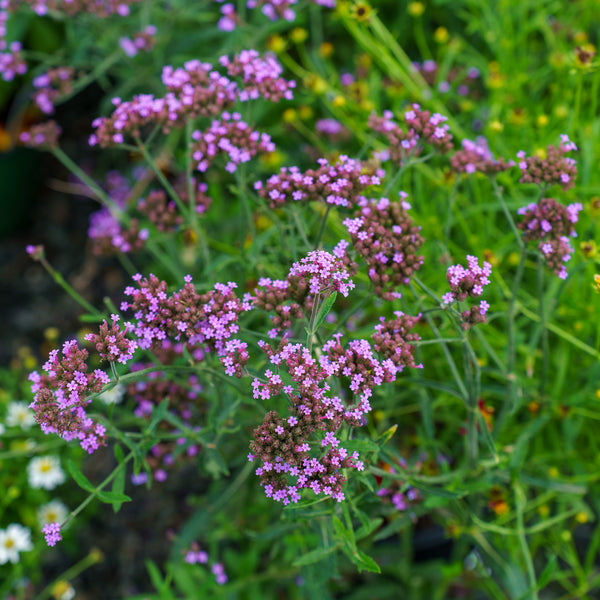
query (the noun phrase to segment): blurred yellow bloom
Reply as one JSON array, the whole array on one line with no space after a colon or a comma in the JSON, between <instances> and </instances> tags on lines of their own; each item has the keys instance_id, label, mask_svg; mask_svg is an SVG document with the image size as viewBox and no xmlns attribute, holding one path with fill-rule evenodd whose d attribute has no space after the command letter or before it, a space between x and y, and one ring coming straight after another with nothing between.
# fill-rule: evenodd
<instances>
[{"instance_id":1,"label":"blurred yellow bloom","mask_svg":"<svg viewBox=\"0 0 600 600\"><path fill-rule=\"evenodd\" d=\"M586 241L582 241L579 246L582 253L586 258L596 258L598 254L597 246L594 240L588 240ZM597 277L599 276L594 276Z\"/></svg>"},{"instance_id":2,"label":"blurred yellow bloom","mask_svg":"<svg viewBox=\"0 0 600 600\"><path fill-rule=\"evenodd\" d=\"M588 513L584 511L580 511L575 515L575 519L578 523L582 524L588 522L589 518L589 517Z\"/></svg>"},{"instance_id":3,"label":"blurred yellow bloom","mask_svg":"<svg viewBox=\"0 0 600 600\"><path fill-rule=\"evenodd\" d=\"M408 4L407 11L409 15L416 18L420 16L424 13L425 9L425 5L421 2L416 1Z\"/></svg>"},{"instance_id":4,"label":"blurred yellow bloom","mask_svg":"<svg viewBox=\"0 0 600 600\"><path fill-rule=\"evenodd\" d=\"M284 52L286 45L285 39L278 35L271 35L267 41L267 45L268 49L276 53Z\"/></svg>"},{"instance_id":5,"label":"blurred yellow bloom","mask_svg":"<svg viewBox=\"0 0 600 600\"><path fill-rule=\"evenodd\" d=\"M538 116L536 121L538 126L542 127L546 126L549 122L549 118L546 114L542 114Z\"/></svg>"},{"instance_id":6,"label":"blurred yellow bloom","mask_svg":"<svg viewBox=\"0 0 600 600\"><path fill-rule=\"evenodd\" d=\"M333 53L334 51L334 47L332 43L328 42L323 42L320 47L319 49L319 53L321 57L326 58L330 57Z\"/></svg>"},{"instance_id":7,"label":"blurred yellow bloom","mask_svg":"<svg viewBox=\"0 0 600 600\"><path fill-rule=\"evenodd\" d=\"M366 2L362 0L358 0L354 2L351 11L351 15L355 20L360 21L367 21L370 17L372 13L372 9L370 5Z\"/></svg>"},{"instance_id":8,"label":"blurred yellow bloom","mask_svg":"<svg viewBox=\"0 0 600 600\"><path fill-rule=\"evenodd\" d=\"M536 149L535 149L533 154L543 160L547 158L547 152L545 148L538 148Z\"/></svg>"},{"instance_id":9,"label":"blurred yellow bloom","mask_svg":"<svg viewBox=\"0 0 600 600\"><path fill-rule=\"evenodd\" d=\"M290 38L296 43L301 43L305 41L308 37L308 33L306 29L299 27L295 27L290 33Z\"/></svg>"},{"instance_id":10,"label":"blurred yellow bloom","mask_svg":"<svg viewBox=\"0 0 600 600\"><path fill-rule=\"evenodd\" d=\"M434 39L437 43L442 44L444 44L448 42L449 38L449 34L448 30L444 27L439 27L435 30L434 35Z\"/></svg>"},{"instance_id":11,"label":"blurred yellow bloom","mask_svg":"<svg viewBox=\"0 0 600 600\"><path fill-rule=\"evenodd\" d=\"M346 103L346 99L343 95L338 95L333 98L332 103L334 106L339 107L344 106Z\"/></svg>"},{"instance_id":12,"label":"blurred yellow bloom","mask_svg":"<svg viewBox=\"0 0 600 600\"><path fill-rule=\"evenodd\" d=\"M495 120L491 122L490 122L489 126L492 131L498 133L502 132L504 128L504 126L499 120Z\"/></svg>"},{"instance_id":13,"label":"blurred yellow bloom","mask_svg":"<svg viewBox=\"0 0 600 600\"><path fill-rule=\"evenodd\" d=\"M600 292L600 276L599 274L595 274L594 276L594 280L596 287L596 291ZM597 395L600 391L600 390L598 390ZM600 400L600 395L599 398Z\"/></svg>"},{"instance_id":14,"label":"blurred yellow bloom","mask_svg":"<svg viewBox=\"0 0 600 600\"><path fill-rule=\"evenodd\" d=\"M297 120L298 119L298 115L297 111L293 108L288 108L283 112L282 116L282 120L287 123L293 122Z\"/></svg>"}]
</instances>

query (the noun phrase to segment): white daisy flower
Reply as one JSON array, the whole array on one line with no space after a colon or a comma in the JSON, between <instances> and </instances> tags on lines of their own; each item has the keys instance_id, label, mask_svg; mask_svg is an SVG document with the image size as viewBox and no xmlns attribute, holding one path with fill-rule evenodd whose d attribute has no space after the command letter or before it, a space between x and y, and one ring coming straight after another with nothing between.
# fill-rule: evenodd
<instances>
[{"instance_id":1,"label":"white daisy flower","mask_svg":"<svg viewBox=\"0 0 600 600\"><path fill-rule=\"evenodd\" d=\"M5 422L7 426L12 427L20 426L22 430L27 430L35 423L34 412L29 407L26 402L14 401L9 404L7 408L7 413Z\"/></svg>"},{"instance_id":2,"label":"white daisy flower","mask_svg":"<svg viewBox=\"0 0 600 600\"><path fill-rule=\"evenodd\" d=\"M32 550L33 546L31 540L31 533L29 529L21 525L12 523L4 530L0 530L0 565L7 562L16 563L19 561L19 552L28 551Z\"/></svg>"},{"instance_id":3,"label":"white daisy flower","mask_svg":"<svg viewBox=\"0 0 600 600\"><path fill-rule=\"evenodd\" d=\"M119 404L122 400L125 393L125 386L119 383L111 389L104 391L98 395L98 399L99 399L108 405L113 404Z\"/></svg>"},{"instance_id":4,"label":"white daisy flower","mask_svg":"<svg viewBox=\"0 0 600 600\"><path fill-rule=\"evenodd\" d=\"M48 490L52 490L58 485L65 481L65 474L61 468L59 459L55 456L34 457L30 462L27 467L28 478L30 486L34 488L43 488Z\"/></svg>"},{"instance_id":5,"label":"white daisy flower","mask_svg":"<svg viewBox=\"0 0 600 600\"><path fill-rule=\"evenodd\" d=\"M49 503L42 505L38 510L37 517L41 527L47 523L63 523L65 520L69 511L65 504L57 499L50 501Z\"/></svg>"}]
</instances>

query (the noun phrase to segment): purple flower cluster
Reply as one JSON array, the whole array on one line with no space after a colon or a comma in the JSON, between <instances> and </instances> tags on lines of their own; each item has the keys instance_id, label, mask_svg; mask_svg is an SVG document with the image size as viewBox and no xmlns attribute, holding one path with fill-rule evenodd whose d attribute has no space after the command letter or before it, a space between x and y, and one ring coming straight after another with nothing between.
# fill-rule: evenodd
<instances>
[{"instance_id":1,"label":"purple flower cluster","mask_svg":"<svg viewBox=\"0 0 600 600\"><path fill-rule=\"evenodd\" d=\"M45 15L50 11L64 14L70 16L83 12L93 14L95 17L104 18L114 15L124 17L129 15L130 11L130 5L143 0L4 0L0 7L12 13L22 6L29 6L36 14L41 16Z\"/></svg>"},{"instance_id":2,"label":"purple flower cluster","mask_svg":"<svg viewBox=\"0 0 600 600\"><path fill-rule=\"evenodd\" d=\"M459 96L466 97L472 92L472 84L480 77L480 73L478 69L474 67L469 68L464 76L458 68L451 68L446 74L444 80L438 81L440 71L440 67L436 61L430 59L422 62L412 62L413 69L421 75L430 87L436 86L438 91L443 94L448 93L452 87L456 87L456 92Z\"/></svg>"},{"instance_id":3,"label":"purple flower cluster","mask_svg":"<svg viewBox=\"0 0 600 600\"><path fill-rule=\"evenodd\" d=\"M16 75L24 75L27 71L27 65L21 53L22 47L19 42L12 42L8 47L8 51L6 51L7 45L4 39L4 34L0 38L0 78L5 81L12 81ZM0 30L5 33L5 21L2 20L2 12L0 12Z\"/></svg>"},{"instance_id":4,"label":"purple flower cluster","mask_svg":"<svg viewBox=\"0 0 600 600\"><path fill-rule=\"evenodd\" d=\"M139 287L127 286L124 294L131 297L131 302L122 302L121 310L133 309L135 320L133 330L138 339L139 346L144 349L159 348L163 340L182 341L193 345L206 344L220 355L226 351L225 344L239 329L237 322L240 313L251 310L252 306L247 300L239 300L234 291L237 285L231 282L227 284L216 283L213 290L201 295L197 292L189 275L185 277L185 286L169 295L167 291L167 284L151 274L149 279L137 274L132 277Z\"/></svg>"},{"instance_id":5,"label":"purple flower cluster","mask_svg":"<svg viewBox=\"0 0 600 600\"><path fill-rule=\"evenodd\" d=\"M367 125L373 131L381 134L387 139L388 147L383 151L376 153L377 157L382 160L391 160L401 165L408 156L420 154L423 144L429 144L442 153L450 151L452 147L452 136L449 132L449 127L445 122L448 118L438 113L432 114L428 111L423 111L418 104L413 104L411 108L404 113L404 121L408 129L404 129L394 121L394 114L388 110L384 111L383 116L379 117L374 113L370 115Z\"/></svg>"},{"instance_id":6,"label":"purple flower cluster","mask_svg":"<svg viewBox=\"0 0 600 600\"><path fill-rule=\"evenodd\" d=\"M33 95L33 100L40 110L48 115L54 113L54 102L61 96L69 94L73 91L73 82L75 74L73 67L55 67L34 78L33 85L36 90Z\"/></svg>"},{"instance_id":7,"label":"purple flower cluster","mask_svg":"<svg viewBox=\"0 0 600 600\"><path fill-rule=\"evenodd\" d=\"M490 175L506 170L515 165L514 161L506 161L501 158L496 160L489 149L486 139L482 137L478 137L475 142L465 139L462 142L462 148L456 151L450 158L450 162L452 170L458 173L463 172L467 174L478 172Z\"/></svg>"},{"instance_id":8,"label":"purple flower cluster","mask_svg":"<svg viewBox=\"0 0 600 600\"><path fill-rule=\"evenodd\" d=\"M268 332L271 338L275 337L283 330L291 328L293 319L300 319L311 314L316 300L320 294L327 295L335 291L347 296L350 290L354 288L350 273L339 251L337 256L324 251L313 251L300 261L293 264L285 280L273 280L269 278L261 278L252 298L254 308L260 309L272 313L270 317L274 327Z\"/></svg>"},{"instance_id":9,"label":"purple flower cluster","mask_svg":"<svg viewBox=\"0 0 600 600\"><path fill-rule=\"evenodd\" d=\"M296 167L282 168L279 174L273 175L264 184L260 181L256 182L254 186L260 196L268 202L271 208L277 208L289 201L318 201L337 206L352 207L363 190L372 185L378 185L385 174L381 169L377 170L359 161L342 155L333 166L324 158L318 159L319 169L310 169L303 173Z\"/></svg>"},{"instance_id":10,"label":"purple flower cluster","mask_svg":"<svg viewBox=\"0 0 600 600\"><path fill-rule=\"evenodd\" d=\"M247 0L246 5L248 9L260 8L262 13L270 20L274 21L280 18L291 22L295 20L296 14L291 7L297 4L299 0ZM221 10L222 16L218 23L218 27L223 31L232 31L240 24L241 20L235 11L235 7L232 3L228 2L222 5ZM330 8L336 7L336 0L309 0L316 4ZM214 0L217 2L223 2L223 0Z\"/></svg>"},{"instance_id":11,"label":"purple flower cluster","mask_svg":"<svg viewBox=\"0 0 600 600\"><path fill-rule=\"evenodd\" d=\"M20 134L19 139L26 147L47 150L57 149L59 145L58 141L62 131L61 127L53 120L49 120L32 126L29 131L25 131Z\"/></svg>"},{"instance_id":12,"label":"purple flower cluster","mask_svg":"<svg viewBox=\"0 0 600 600\"><path fill-rule=\"evenodd\" d=\"M103 385L109 383L110 379L105 372L98 369L89 373L86 361L88 357L87 350L79 348L75 339L64 343L62 350L62 359L59 359L59 350L51 351L47 362L42 367L46 373L41 375L36 371L32 372L29 377L34 398L29 407L34 411L36 420L45 434L56 433L67 441L78 439L82 448L91 453L105 443L105 429L102 425L95 423L87 416L85 408L91 401L90 395L99 393Z\"/></svg>"},{"instance_id":13,"label":"purple flower cluster","mask_svg":"<svg viewBox=\"0 0 600 600\"><path fill-rule=\"evenodd\" d=\"M118 323L120 317L114 314L111 315L112 323L110 329L105 319L100 326L98 334L90 333L85 336L85 340L93 344L102 359L112 362L117 362L125 364L132 359L134 353L137 348L137 342L126 337L130 325L126 323L122 331Z\"/></svg>"},{"instance_id":14,"label":"purple flower cluster","mask_svg":"<svg viewBox=\"0 0 600 600\"><path fill-rule=\"evenodd\" d=\"M155 44L155 36L158 29L153 25L148 25L144 30L135 33L132 39L124 37L119 40L119 44L127 56L134 57L140 52L147 52L151 51Z\"/></svg>"},{"instance_id":15,"label":"purple flower cluster","mask_svg":"<svg viewBox=\"0 0 600 600\"><path fill-rule=\"evenodd\" d=\"M193 142L191 146L192 154L196 169L202 172L206 171L213 162L217 155L221 153L226 155L228 159L225 169L229 172L235 172L238 165L247 162L259 152L273 152L276 148L268 134L252 130L247 123L242 120L240 113L233 113L223 112L220 119L213 121L208 129L203 132L198 130L192 133Z\"/></svg>"},{"instance_id":16,"label":"purple flower cluster","mask_svg":"<svg viewBox=\"0 0 600 600\"><path fill-rule=\"evenodd\" d=\"M523 150L516 153L519 160L518 165L521 170L520 182L550 185L559 184L565 191L574 187L577 170L575 159L565 156L568 152L577 150L576 146L566 134L562 134L560 144L556 147L551 145L545 150L546 158L535 155L528 158Z\"/></svg>"},{"instance_id":17,"label":"purple flower cluster","mask_svg":"<svg viewBox=\"0 0 600 600\"><path fill-rule=\"evenodd\" d=\"M414 225L406 210L411 207L405 200L406 194L401 192L401 202L392 202L386 198L368 200L362 197L358 203L359 207L353 218L346 218L343 223L349 232L353 245L366 262L369 268L368 274L375 287L375 294L390 301L401 296L395 289L398 285L406 284L423 263L424 257L416 254L424 241L419 232L421 227Z\"/></svg>"},{"instance_id":18,"label":"purple flower cluster","mask_svg":"<svg viewBox=\"0 0 600 600\"><path fill-rule=\"evenodd\" d=\"M254 398L267 400L284 392L290 400L289 416L284 419L274 410L267 413L262 425L255 429L248 459L252 461L258 457L263 463L256 469L267 496L284 503L299 502L301 489L310 489L316 494L322 494L341 502L344 498L342 487L345 480L341 469L348 468L365 469L356 451L350 456L335 433L344 422L356 425L362 424L365 416L371 409L369 400L373 387L395 380L397 369L391 360L378 361L373 354L370 344L365 340L352 340L345 349L337 337L322 348L318 361L304 345L282 343L277 352L264 342L259 344L277 371L284 369L292 383L286 386L280 374L270 369L265 371L266 382L255 379L252 384ZM350 392L356 397L356 404L349 406L338 396L331 395L331 387L326 380L331 377L345 377L349 379Z\"/></svg>"},{"instance_id":19,"label":"purple flower cluster","mask_svg":"<svg viewBox=\"0 0 600 600\"><path fill-rule=\"evenodd\" d=\"M461 302L468 298L477 298L482 295L484 286L488 284L492 268L491 264L484 261L482 267L479 266L477 257L467 255L468 268L459 264L448 267L447 272L447 279L451 291L442 296L442 302L446 305L456 302ZM487 322L485 315L489 308L489 304L483 299L478 306L476 305L461 314L463 329L469 329L471 325Z\"/></svg>"},{"instance_id":20,"label":"purple flower cluster","mask_svg":"<svg viewBox=\"0 0 600 600\"><path fill-rule=\"evenodd\" d=\"M207 564L209 561L209 557L207 552L201 549L197 542L193 542L190 547L185 553L184 561L187 563L192 565L197 564ZM228 581L228 578L226 574L222 563L215 562L211 566L211 571L215 577L217 584L222 585Z\"/></svg>"},{"instance_id":21,"label":"purple flower cluster","mask_svg":"<svg viewBox=\"0 0 600 600\"><path fill-rule=\"evenodd\" d=\"M48 546L55 546L58 542L62 540L61 527L59 523L48 523L43 526L42 531L45 537L46 542Z\"/></svg>"},{"instance_id":22,"label":"purple flower cluster","mask_svg":"<svg viewBox=\"0 0 600 600\"><path fill-rule=\"evenodd\" d=\"M350 290L354 289L354 284L350 278L350 274L340 259L325 251L317 250L308 253L306 257L295 263L291 267L289 273L290 277L297 277L300 281L305 280L308 285L310 295L328 294L334 291L339 292L344 296L347 296Z\"/></svg>"},{"instance_id":23,"label":"purple flower cluster","mask_svg":"<svg viewBox=\"0 0 600 600\"><path fill-rule=\"evenodd\" d=\"M408 316L399 311L394 311L395 318L386 320L385 317L380 317L380 323L375 326L375 332L372 336L373 346L375 350L386 359L391 360L395 365L398 373L405 367L416 368L422 368L422 364L417 365L414 361L414 346L410 344L421 339L417 333L409 333L415 326L419 320L421 315L414 317Z\"/></svg>"},{"instance_id":24,"label":"purple flower cluster","mask_svg":"<svg viewBox=\"0 0 600 600\"><path fill-rule=\"evenodd\" d=\"M236 100L242 101L262 97L275 103L284 98L291 98L295 83L281 78L282 68L274 57L261 58L255 51L245 51L231 60L225 55L218 60L226 68L231 77L243 76L240 84L213 68L212 64L194 60L186 62L182 68L164 67L161 79L167 90L166 96L158 97L148 94L141 94L128 101L123 101L119 98L112 99L115 109L110 117L99 117L92 122L95 131L89 139L89 145L112 146L124 143L127 136L139 137L143 128L149 125L158 126L167 134L173 127L180 127L190 118L215 116L232 107Z\"/></svg>"},{"instance_id":25,"label":"purple flower cluster","mask_svg":"<svg viewBox=\"0 0 600 600\"><path fill-rule=\"evenodd\" d=\"M543 198L538 204L532 203L518 210L518 215L523 215L523 220L516 225L524 232L524 241L537 241L540 250L549 268L562 279L566 279L568 274L564 263L570 260L573 250L569 238L577 235L573 226L578 220L578 214L582 209L582 203L575 203L565 206L550 198Z\"/></svg>"}]
</instances>

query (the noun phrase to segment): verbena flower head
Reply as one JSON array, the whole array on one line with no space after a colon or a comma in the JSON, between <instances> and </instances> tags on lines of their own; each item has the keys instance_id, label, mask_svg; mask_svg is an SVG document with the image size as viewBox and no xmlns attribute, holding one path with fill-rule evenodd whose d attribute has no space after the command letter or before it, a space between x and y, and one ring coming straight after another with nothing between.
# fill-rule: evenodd
<instances>
[{"instance_id":1,"label":"verbena flower head","mask_svg":"<svg viewBox=\"0 0 600 600\"><path fill-rule=\"evenodd\" d=\"M191 145L192 157L195 162L196 169L202 172L206 171L213 162L218 154L223 154L228 158L224 169L230 172L236 171L238 165L247 162L259 152L273 152L276 148L268 134L252 130L247 123L242 120L240 113L233 113L223 112L219 120L214 120L205 132L197 130L192 133L193 142Z\"/></svg>"},{"instance_id":2,"label":"verbena flower head","mask_svg":"<svg viewBox=\"0 0 600 600\"><path fill-rule=\"evenodd\" d=\"M263 463L256 469L267 496L283 503L298 502L302 488L343 501L344 468L365 469L356 451L351 456L335 433L344 421L356 425L363 425L365 415L371 410L370 399L374 387L394 381L398 370L391 360L378 361L370 345L366 340L353 340L344 348L338 335L332 340L323 346L318 361L303 344L281 344L277 351L263 342L259 344L274 367L265 371L266 383L256 378L252 385L254 398L268 400L282 393L288 397L290 405L289 415L284 418L274 411L268 412L262 425L255 429L248 459L253 462L258 457ZM331 387L327 380L332 377L348 378L352 400L347 402L331 393ZM282 369L288 373L291 384L286 385L279 373Z\"/></svg>"},{"instance_id":3,"label":"verbena flower head","mask_svg":"<svg viewBox=\"0 0 600 600\"><path fill-rule=\"evenodd\" d=\"M33 550L33 545L31 539L31 531L22 525L13 523L9 525L6 529L0 529L0 564L4 564L8 562L15 563L19 563L19 553Z\"/></svg>"},{"instance_id":4,"label":"verbena flower head","mask_svg":"<svg viewBox=\"0 0 600 600\"><path fill-rule=\"evenodd\" d=\"M137 342L126 337L130 325L126 323L122 331L118 323L120 317L114 314L111 315L112 323L110 329L105 319L101 325L98 334L90 333L85 336L85 339L94 345L101 358L111 362L117 362L124 364L131 360L135 351L138 346Z\"/></svg>"},{"instance_id":5,"label":"verbena flower head","mask_svg":"<svg viewBox=\"0 0 600 600\"><path fill-rule=\"evenodd\" d=\"M27 71L27 65L21 53L22 47L19 42L12 42L8 47L8 51L0 52L0 78L5 81L11 81L18 75L24 75ZM1 45L0 50L4 49Z\"/></svg>"},{"instance_id":6,"label":"verbena flower head","mask_svg":"<svg viewBox=\"0 0 600 600\"><path fill-rule=\"evenodd\" d=\"M261 97L272 102L291 98L295 83L281 77L282 68L273 56L261 58L256 51L250 50L241 53L232 59L223 55L219 60L230 76L242 80L237 82L221 72L210 63L203 63L198 60L189 60L181 67L164 66L162 74L162 81L167 90L165 96L157 97L150 94L138 94L129 102L117 97L112 100L115 109L112 116L96 118L91 125L96 129L89 140L91 146L109 147L124 143L128 136L139 138L146 127L159 126L166 134L173 128L183 126L187 120L202 117L214 117L231 109L236 101L245 101Z\"/></svg>"},{"instance_id":7,"label":"verbena flower head","mask_svg":"<svg viewBox=\"0 0 600 600\"><path fill-rule=\"evenodd\" d=\"M62 540L61 529L60 523L55 522L47 523L43 526L42 531L45 537L46 542L48 546L55 546L58 542Z\"/></svg>"},{"instance_id":8,"label":"verbena flower head","mask_svg":"<svg viewBox=\"0 0 600 600\"><path fill-rule=\"evenodd\" d=\"M521 170L520 182L550 185L559 184L565 191L574 187L577 174L576 160L565 155L569 152L578 150L575 145L566 134L562 134L560 144L556 147L550 144L545 151L545 158L535 155L527 157L524 151L517 152L518 165Z\"/></svg>"},{"instance_id":9,"label":"verbena flower head","mask_svg":"<svg viewBox=\"0 0 600 600\"><path fill-rule=\"evenodd\" d=\"M538 241L537 247L541 252L549 268L562 279L566 279L567 273L565 263L569 261L573 252L569 238L577 236L574 226L578 219L578 214L583 208L581 203L575 203L565 206L550 198L543 198L538 204L532 203L518 210L518 214L523 216L523 220L516 225L523 231L525 241Z\"/></svg>"},{"instance_id":10,"label":"verbena flower head","mask_svg":"<svg viewBox=\"0 0 600 600\"><path fill-rule=\"evenodd\" d=\"M422 266L424 258L417 253L424 241L420 233L420 227L414 225L407 212L411 205L405 201L406 193L400 192L400 201L393 202L386 198L374 199L361 198L358 202L359 208L355 213L353 218L348 218L343 222L349 233L354 247L367 263L369 276L375 288L375 294L390 301L401 296L396 287L408 283L411 276Z\"/></svg>"},{"instance_id":11,"label":"verbena flower head","mask_svg":"<svg viewBox=\"0 0 600 600\"><path fill-rule=\"evenodd\" d=\"M88 351L78 347L76 340L69 340L62 345L62 359L58 350L51 350L48 361L42 366L45 373L41 375L36 371L32 372L29 377L34 398L30 406L34 411L36 420L45 434L56 433L67 441L77 439L82 447L90 453L105 443L106 430L102 425L95 423L86 413L85 407L91 402L91 395L101 392L102 386L110 382L108 375L99 369L89 373L87 363Z\"/></svg>"},{"instance_id":12,"label":"verbena flower head","mask_svg":"<svg viewBox=\"0 0 600 600\"><path fill-rule=\"evenodd\" d=\"M382 160L391 160L401 165L409 155L418 155L422 150L424 144L429 145L443 153L448 152L452 147L452 139L446 117L437 113L432 115L429 111L423 111L418 104L413 104L404 114L405 127L401 127L394 119L394 114L388 110L384 111L383 116L379 117L374 113L370 115L367 126L372 130L383 135L388 143L388 147L382 152L377 152L376 156Z\"/></svg>"},{"instance_id":13,"label":"verbena flower head","mask_svg":"<svg viewBox=\"0 0 600 600\"><path fill-rule=\"evenodd\" d=\"M467 174L478 172L490 175L506 170L515 165L514 161L505 161L503 158L495 159L488 146L486 139L480 136L474 142L465 138L462 142L462 148L456 151L450 158L451 168L456 172L463 172Z\"/></svg>"},{"instance_id":14,"label":"verbena flower head","mask_svg":"<svg viewBox=\"0 0 600 600\"><path fill-rule=\"evenodd\" d=\"M414 346L410 344L421 339L417 333L409 333L415 326L419 320L421 315L414 317L410 317L399 311L394 311L395 318L391 319L380 317L380 323L374 327L375 331L372 336L373 346L376 351L386 359L391 360L395 365L398 372L405 367L418 368L422 368L421 364L417 365L414 361Z\"/></svg>"},{"instance_id":15,"label":"verbena flower head","mask_svg":"<svg viewBox=\"0 0 600 600\"><path fill-rule=\"evenodd\" d=\"M63 129L53 120L49 120L42 123L37 124L30 127L29 131L25 131L20 134L19 139L26 147L44 150L50 150L58 148L59 144L58 141Z\"/></svg>"},{"instance_id":16,"label":"verbena flower head","mask_svg":"<svg viewBox=\"0 0 600 600\"><path fill-rule=\"evenodd\" d=\"M451 290L442 297L443 304L450 304L454 302L461 302L469 298L478 298L482 295L484 286L488 285L492 267L490 263L484 261L482 267L479 266L477 257L467 256L467 268L459 264L448 267L447 272L447 279ZM461 314L463 329L469 329L474 324L487 322L485 315L489 308L489 304L483 299L479 304Z\"/></svg>"},{"instance_id":17,"label":"verbena flower head","mask_svg":"<svg viewBox=\"0 0 600 600\"><path fill-rule=\"evenodd\" d=\"M355 286L346 267L341 260L326 251L318 250L307 253L306 257L293 264L289 271L289 275L300 279L306 281L310 295L327 294L333 292L340 292L343 296L347 296L350 290L352 290Z\"/></svg>"},{"instance_id":18,"label":"verbena flower head","mask_svg":"<svg viewBox=\"0 0 600 600\"><path fill-rule=\"evenodd\" d=\"M217 283L212 290L204 294L199 294L192 283L192 276L186 276L185 286L169 295L167 291L167 284L151 274L149 278L143 278L139 274L132 277L139 287L128 286L125 290L125 295L131 297L131 302L122 303L121 310L134 310L133 329L140 347L144 349L161 347L162 341L168 339L174 342L184 341L193 345L204 344L217 351L219 355L226 352L225 344L239 329L237 322L240 313L251 310L252 307L248 301L239 299L235 294L236 284L231 281L227 284Z\"/></svg>"},{"instance_id":19,"label":"verbena flower head","mask_svg":"<svg viewBox=\"0 0 600 600\"><path fill-rule=\"evenodd\" d=\"M271 208L279 208L287 202L304 202L315 201L324 202L331 205L349 208L356 202L360 195L367 187L379 184L385 175L384 171L374 168L366 163L341 155L336 163L332 166L324 157L318 160L319 165L318 169L310 169L303 173L296 167L282 168L279 173L270 177L265 183L258 181L254 186L260 196L268 202Z\"/></svg>"},{"instance_id":20,"label":"verbena flower head","mask_svg":"<svg viewBox=\"0 0 600 600\"><path fill-rule=\"evenodd\" d=\"M63 95L70 94L73 90L73 82L75 75L74 68L68 67L59 67L50 69L44 73L34 78L33 85L36 90L33 95L33 100L43 113L50 115L54 112L54 103Z\"/></svg>"},{"instance_id":21,"label":"verbena flower head","mask_svg":"<svg viewBox=\"0 0 600 600\"><path fill-rule=\"evenodd\" d=\"M155 46L155 36L158 29L153 25L148 25L141 31L135 33L132 39L125 37L119 39L119 44L127 56L134 57L140 52L149 52Z\"/></svg>"}]
</instances>

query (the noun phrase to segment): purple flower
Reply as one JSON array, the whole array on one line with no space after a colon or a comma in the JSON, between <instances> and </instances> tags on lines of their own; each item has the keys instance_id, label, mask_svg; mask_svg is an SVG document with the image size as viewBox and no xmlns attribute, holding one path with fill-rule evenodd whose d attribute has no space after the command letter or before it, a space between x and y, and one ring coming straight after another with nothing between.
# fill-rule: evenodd
<instances>
[{"instance_id":1,"label":"purple flower","mask_svg":"<svg viewBox=\"0 0 600 600\"><path fill-rule=\"evenodd\" d=\"M46 523L42 529L42 533L44 533L47 545L50 546L54 546L58 542L62 540L61 529L60 524L56 523Z\"/></svg>"}]
</instances>

